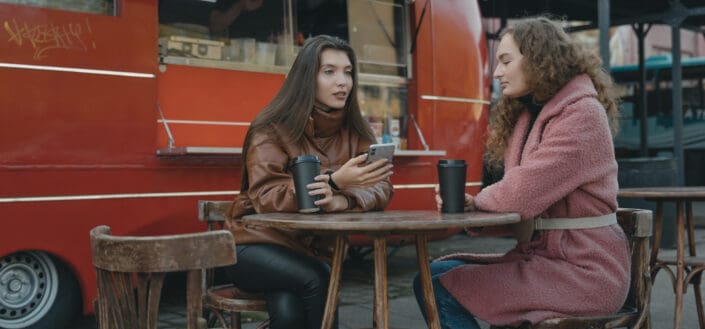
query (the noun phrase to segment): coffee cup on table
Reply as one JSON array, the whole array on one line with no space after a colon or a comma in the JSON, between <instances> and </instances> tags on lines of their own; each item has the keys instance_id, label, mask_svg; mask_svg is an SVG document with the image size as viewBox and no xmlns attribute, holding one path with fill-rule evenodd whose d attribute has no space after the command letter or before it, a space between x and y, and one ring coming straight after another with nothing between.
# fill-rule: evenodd
<instances>
[{"instance_id":1,"label":"coffee cup on table","mask_svg":"<svg viewBox=\"0 0 705 329\"><path fill-rule=\"evenodd\" d=\"M446 213L460 213L464 212L465 191L466 172L467 166L465 160L445 159L447 160L439 160L437 166L440 189L440 195L443 202L441 212Z\"/></svg>"},{"instance_id":2,"label":"coffee cup on table","mask_svg":"<svg viewBox=\"0 0 705 329\"><path fill-rule=\"evenodd\" d=\"M321 197L318 196L313 196L309 195L309 190L306 186L311 183L315 182L314 178L320 174L320 161L317 155L301 155L293 160L290 167L294 180L295 190L298 208L300 213L314 213L319 211L321 209L313 203Z\"/></svg>"}]
</instances>

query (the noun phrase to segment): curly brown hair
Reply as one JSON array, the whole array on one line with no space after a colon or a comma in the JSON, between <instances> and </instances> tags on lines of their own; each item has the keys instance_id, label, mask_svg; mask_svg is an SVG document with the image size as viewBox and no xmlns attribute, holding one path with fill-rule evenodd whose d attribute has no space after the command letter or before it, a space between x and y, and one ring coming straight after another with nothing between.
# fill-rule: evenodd
<instances>
[{"instance_id":1,"label":"curly brown hair","mask_svg":"<svg viewBox=\"0 0 705 329\"><path fill-rule=\"evenodd\" d=\"M532 86L531 91L534 103L545 103L558 93L565 85L578 75L583 74L589 75L597 92L597 98L605 108L614 135L616 133L618 118L618 100L611 77L603 68L601 59L594 52L586 50L572 40L557 23L547 17L523 18L503 30L500 35L503 38L509 36L513 38L523 56L523 64L522 69L527 80L527 85ZM524 105L516 99L501 96L495 108L496 115L490 126L485 159L491 168L500 168L503 163L503 158L507 143Z\"/></svg>"}]
</instances>

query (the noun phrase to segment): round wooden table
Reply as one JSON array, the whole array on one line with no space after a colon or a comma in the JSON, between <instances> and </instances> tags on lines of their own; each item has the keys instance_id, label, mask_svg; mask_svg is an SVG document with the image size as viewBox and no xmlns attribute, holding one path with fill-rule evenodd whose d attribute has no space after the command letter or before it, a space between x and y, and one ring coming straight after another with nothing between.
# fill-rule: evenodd
<instances>
[{"instance_id":1,"label":"round wooden table","mask_svg":"<svg viewBox=\"0 0 705 329\"><path fill-rule=\"evenodd\" d=\"M624 188L619 190L618 196L624 198L640 198L657 203L654 219L654 236L650 258L652 282L661 268L670 275L675 294L675 304L674 329L680 328L683 303L683 296L689 284L693 284L700 328L705 329L705 314L703 314L703 306L700 285L702 271L705 270L705 258L696 256L692 201L705 201L705 187L654 187ZM663 202L676 202L676 245L677 251L676 258L658 257L658 253L663 229ZM685 234L688 235L689 257L685 256L684 246ZM675 266L675 274L669 266Z\"/></svg>"},{"instance_id":2,"label":"round wooden table","mask_svg":"<svg viewBox=\"0 0 705 329\"><path fill-rule=\"evenodd\" d=\"M332 326L338 301L342 265L347 247L347 236L355 234L366 234L373 238L374 246L375 281L374 286L374 328L389 329L387 286L387 267L386 236L400 234L414 235L420 276L429 328L434 329L441 329L431 281L430 269L427 252L427 235L455 228L492 226L516 223L520 221L520 215L513 213L496 213L474 212L455 214L444 214L437 211L401 211L321 214L275 213L259 214L244 216L242 220L247 225L311 231L320 234L331 234L336 236L330 281L323 322L321 328L328 329Z\"/></svg>"}]
</instances>

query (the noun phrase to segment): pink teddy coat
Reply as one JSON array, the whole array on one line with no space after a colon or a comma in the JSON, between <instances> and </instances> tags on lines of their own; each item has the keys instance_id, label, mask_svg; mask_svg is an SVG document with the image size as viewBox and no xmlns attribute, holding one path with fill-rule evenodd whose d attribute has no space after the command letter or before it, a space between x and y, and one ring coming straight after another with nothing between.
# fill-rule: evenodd
<instances>
[{"instance_id":1,"label":"pink teddy coat","mask_svg":"<svg viewBox=\"0 0 705 329\"><path fill-rule=\"evenodd\" d=\"M494 325L517 325L527 321L535 323L548 318L607 314L619 311L625 300L629 289L630 259L626 237L618 224L601 228L538 231L531 241L518 243L514 249L503 255L454 254L441 259L462 259L479 261L488 265L466 265L454 268L441 276L441 284L473 315ZM530 115L526 111L519 117L505 153L505 173L502 180L482 190L475 198L475 205L479 210L497 212L518 212L522 219L541 218L573 218L599 216L615 212L617 207L617 165L614 155L612 139L605 110L596 98L596 92L588 75L580 75L568 83L541 110L522 150L529 123Z\"/></svg>"}]
</instances>

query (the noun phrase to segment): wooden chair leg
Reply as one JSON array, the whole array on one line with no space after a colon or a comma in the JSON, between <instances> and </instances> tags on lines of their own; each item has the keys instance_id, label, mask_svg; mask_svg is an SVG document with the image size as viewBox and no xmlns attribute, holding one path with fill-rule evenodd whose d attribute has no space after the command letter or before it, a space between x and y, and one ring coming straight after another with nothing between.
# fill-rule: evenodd
<instances>
[{"instance_id":1,"label":"wooden chair leg","mask_svg":"<svg viewBox=\"0 0 705 329\"><path fill-rule=\"evenodd\" d=\"M223 315L221 311L208 309L207 326L207 328L226 328L227 325L228 327L228 323ZM218 324L220 324L220 327L217 327Z\"/></svg>"},{"instance_id":2,"label":"wooden chair leg","mask_svg":"<svg viewBox=\"0 0 705 329\"><path fill-rule=\"evenodd\" d=\"M692 280L693 288L695 296L695 306L697 310L698 319L699 321L699 325L700 329L705 329L705 313L703 309L703 305L701 288L701 284L702 272L699 272Z\"/></svg>"},{"instance_id":3,"label":"wooden chair leg","mask_svg":"<svg viewBox=\"0 0 705 329\"><path fill-rule=\"evenodd\" d=\"M232 329L241 329L241 313L239 312L231 312L230 320L231 328Z\"/></svg>"},{"instance_id":4,"label":"wooden chair leg","mask_svg":"<svg viewBox=\"0 0 705 329\"><path fill-rule=\"evenodd\" d=\"M269 322L270 320L268 319L266 320L259 325L256 329L268 329L269 327Z\"/></svg>"}]
</instances>

